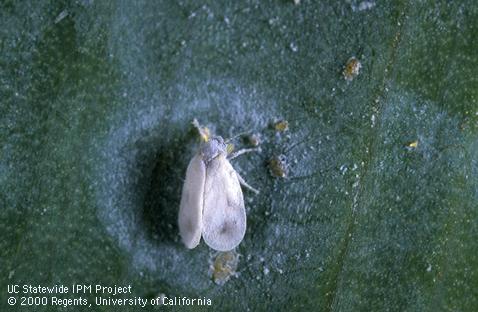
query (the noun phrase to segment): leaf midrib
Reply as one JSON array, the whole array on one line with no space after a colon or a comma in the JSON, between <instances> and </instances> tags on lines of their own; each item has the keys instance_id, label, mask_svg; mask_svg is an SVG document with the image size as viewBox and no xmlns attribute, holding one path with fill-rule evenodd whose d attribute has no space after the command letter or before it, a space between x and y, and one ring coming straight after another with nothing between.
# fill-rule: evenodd
<instances>
[{"instance_id":1,"label":"leaf midrib","mask_svg":"<svg viewBox=\"0 0 478 312\"><path fill-rule=\"evenodd\" d=\"M344 236L342 245L339 250L338 263L333 284L329 293L326 305L328 311L332 311L336 309L338 302L337 296L340 284L343 279L345 261L349 254L350 250L350 242L355 230L356 220L356 209L361 201L365 183L363 181L369 172L376 150L376 142L382 127L380 116L382 109L386 86L389 79L396 60L397 51L399 46L405 17L408 10L407 3L402 3L402 7L396 21L397 28L393 37L389 60L385 67L383 79L377 90L372 102L372 109L377 121L375 126L370 132L370 140L368 146L368 152L365 158L361 173L356 182L359 185L354 193L346 229Z\"/></svg>"}]
</instances>

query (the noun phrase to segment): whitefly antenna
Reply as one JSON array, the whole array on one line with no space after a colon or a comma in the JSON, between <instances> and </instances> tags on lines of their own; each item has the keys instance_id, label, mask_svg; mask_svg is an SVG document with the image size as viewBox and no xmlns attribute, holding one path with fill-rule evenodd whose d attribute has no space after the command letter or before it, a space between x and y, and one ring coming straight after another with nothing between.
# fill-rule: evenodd
<instances>
[{"instance_id":1,"label":"whitefly antenna","mask_svg":"<svg viewBox=\"0 0 478 312\"><path fill-rule=\"evenodd\" d=\"M247 134L253 131L249 130L249 131L245 131L238 134L232 137L225 140L226 145L227 144L233 140L239 137Z\"/></svg>"},{"instance_id":2,"label":"whitefly antenna","mask_svg":"<svg viewBox=\"0 0 478 312\"><path fill-rule=\"evenodd\" d=\"M208 142L211 136L210 131L207 127L203 127L201 126L196 118L194 118L194 120L192 122L193 126L196 128L200 135L202 141L207 142Z\"/></svg>"}]
</instances>

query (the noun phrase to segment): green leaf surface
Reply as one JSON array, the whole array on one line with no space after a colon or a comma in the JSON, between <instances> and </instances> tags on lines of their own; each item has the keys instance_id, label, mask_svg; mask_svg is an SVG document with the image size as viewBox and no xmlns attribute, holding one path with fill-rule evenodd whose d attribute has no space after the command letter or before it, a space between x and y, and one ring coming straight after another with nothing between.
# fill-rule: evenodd
<instances>
[{"instance_id":1,"label":"green leaf surface","mask_svg":"<svg viewBox=\"0 0 478 312\"><path fill-rule=\"evenodd\" d=\"M132 285L132 297L153 298L162 293L170 297L211 298L213 307L172 307L176 310L213 310L418 311L477 311L478 307L478 83L476 71L478 67L478 5L473 1L302 1L296 6L293 1L2 1L0 5L0 234L0 310L33 308L7 305L7 285ZM261 154L248 154L232 161L234 167L260 194L244 191L248 222L246 237L239 247L238 274L223 285L213 283L209 267L216 254L203 243L189 251L180 242L176 220L186 167L197 148L198 137L191 124L194 117L224 138L246 131L261 135ZM97 294L84 294L93 307L44 306L45 311L129 311L141 308L94 305ZM270 157L285 154L290 171L285 179L271 176L267 163ZM341 72L349 57L357 57L363 65L358 76L346 82ZM288 120L289 130L277 134L269 124L278 119Z\"/></svg>"}]
</instances>

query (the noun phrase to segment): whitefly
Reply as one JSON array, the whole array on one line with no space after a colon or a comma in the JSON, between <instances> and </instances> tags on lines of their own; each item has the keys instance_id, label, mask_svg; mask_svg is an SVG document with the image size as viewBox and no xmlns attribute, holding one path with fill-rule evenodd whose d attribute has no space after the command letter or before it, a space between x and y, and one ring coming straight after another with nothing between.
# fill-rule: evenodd
<instances>
[{"instance_id":1,"label":"whitefly","mask_svg":"<svg viewBox=\"0 0 478 312\"><path fill-rule=\"evenodd\" d=\"M229 251L238 246L244 237L246 229L246 215L241 184L255 193L259 192L248 185L233 168L229 160L247 152L260 150L257 148L240 150L234 153L228 154L227 144L222 137L218 136L210 138L208 129L200 127L195 120L193 123L198 129L203 140L197 154L191 159L186 172L186 177L182 191L178 220L181 238L186 247L191 249L196 247L202 237L207 245L218 251Z\"/></svg>"}]
</instances>

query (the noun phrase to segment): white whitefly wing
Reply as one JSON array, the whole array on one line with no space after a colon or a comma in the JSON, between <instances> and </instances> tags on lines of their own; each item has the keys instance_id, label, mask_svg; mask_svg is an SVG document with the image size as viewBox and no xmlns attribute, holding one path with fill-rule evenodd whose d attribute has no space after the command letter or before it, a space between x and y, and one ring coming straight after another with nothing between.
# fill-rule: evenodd
<instances>
[{"instance_id":1,"label":"white whitefly wing","mask_svg":"<svg viewBox=\"0 0 478 312\"><path fill-rule=\"evenodd\" d=\"M182 240L186 247L191 249L196 247L200 241L202 229L202 214L204 198L204 190L206 171L205 165L200 155L198 154L191 159L186 172L186 178L183 186L178 219L179 229Z\"/></svg>"},{"instance_id":2,"label":"white whitefly wing","mask_svg":"<svg viewBox=\"0 0 478 312\"><path fill-rule=\"evenodd\" d=\"M206 176L204 192L203 225L202 234L204 241L212 248L219 251L226 251L234 249L242 240L245 234L246 228L246 215L242 191L235 171L224 155L219 155L208 164L206 170Z\"/></svg>"}]
</instances>

